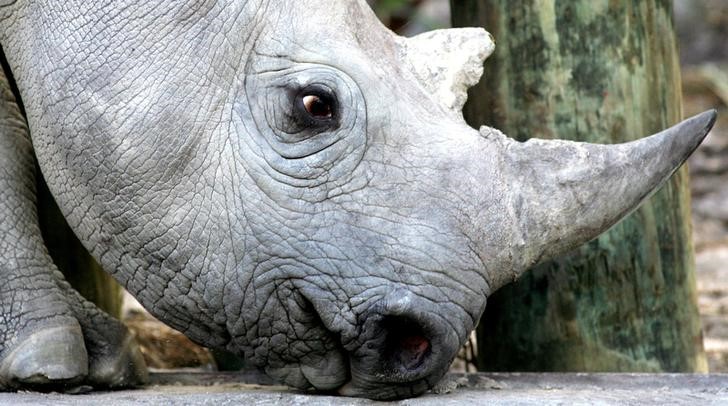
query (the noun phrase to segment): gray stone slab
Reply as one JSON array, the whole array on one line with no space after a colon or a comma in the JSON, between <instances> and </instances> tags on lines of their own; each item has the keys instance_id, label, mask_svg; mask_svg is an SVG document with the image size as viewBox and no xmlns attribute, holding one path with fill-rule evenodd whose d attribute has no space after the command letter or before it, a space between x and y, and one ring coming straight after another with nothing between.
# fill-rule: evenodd
<instances>
[{"instance_id":1,"label":"gray stone slab","mask_svg":"<svg viewBox=\"0 0 728 406\"><path fill-rule=\"evenodd\" d=\"M581 405L660 405L673 404L728 405L728 374L586 374L489 373L483 374L452 375L442 390L451 389L448 393L436 394L432 393L418 398L390 403L404 405L461 405L465 404L516 405L547 405L558 404ZM282 387L243 383L257 377L249 375L212 373L153 374L152 382L165 382L141 389L110 392L94 392L78 395L51 393L0 393L0 404L15 405L270 405L375 405L389 403L295 392ZM183 384L172 384L175 380Z\"/></svg>"}]
</instances>

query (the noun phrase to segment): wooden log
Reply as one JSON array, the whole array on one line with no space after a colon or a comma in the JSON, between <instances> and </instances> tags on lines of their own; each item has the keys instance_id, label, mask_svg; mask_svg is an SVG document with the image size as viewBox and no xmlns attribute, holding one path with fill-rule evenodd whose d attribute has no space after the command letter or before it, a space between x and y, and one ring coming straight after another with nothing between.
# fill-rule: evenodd
<instances>
[{"instance_id":1,"label":"wooden log","mask_svg":"<svg viewBox=\"0 0 728 406\"><path fill-rule=\"evenodd\" d=\"M518 282L507 286L490 298L478 331L478 364L483 371L706 371L696 296L687 171L683 167L660 191L632 215L595 240L562 257L534 268ZM618 143L649 135L678 122L682 116L680 75L670 0L451 0L454 26L483 26L496 37L496 53L487 61L483 81L471 91L464 115L472 125L488 124L517 139L539 138L560 138L600 143Z\"/></svg>"}]
</instances>

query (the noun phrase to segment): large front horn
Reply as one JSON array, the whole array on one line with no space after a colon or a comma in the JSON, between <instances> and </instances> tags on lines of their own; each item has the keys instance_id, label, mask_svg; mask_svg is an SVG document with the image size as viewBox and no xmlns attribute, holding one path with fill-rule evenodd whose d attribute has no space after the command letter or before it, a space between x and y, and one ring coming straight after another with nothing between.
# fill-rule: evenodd
<instances>
[{"instance_id":1,"label":"large front horn","mask_svg":"<svg viewBox=\"0 0 728 406\"><path fill-rule=\"evenodd\" d=\"M519 274L537 263L560 254L594 238L632 211L679 168L712 128L716 118L715 109L686 120L653 136L622 144L602 145L559 140L546 140L532 139L524 143L517 142L488 127L481 128L481 134L501 144L504 158L505 179L513 183L508 190L513 219L517 225L515 246L520 248L512 271L499 275L492 285L496 288L515 279Z\"/></svg>"}]
</instances>

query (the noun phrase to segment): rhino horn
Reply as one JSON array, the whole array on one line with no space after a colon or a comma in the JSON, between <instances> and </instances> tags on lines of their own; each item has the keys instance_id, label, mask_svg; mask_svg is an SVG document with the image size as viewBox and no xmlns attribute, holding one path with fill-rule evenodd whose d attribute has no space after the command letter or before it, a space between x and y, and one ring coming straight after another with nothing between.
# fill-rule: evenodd
<instances>
[{"instance_id":1,"label":"rhino horn","mask_svg":"<svg viewBox=\"0 0 728 406\"><path fill-rule=\"evenodd\" d=\"M559 140L530 140L524 143L516 142L487 127L481 128L481 135L498 140L502 145L506 177L512 184L509 192L512 222L516 224L514 235L517 258L512 271L498 277L493 283L496 288L514 280L519 274L537 263L565 252L596 237L635 209L680 167L710 131L716 119L715 109L695 116L653 136L626 143L613 145L601 145Z\"/></svg>"},{"instance_id":2,"label":"rhino horn","mask_svg":"<svg viewBox=\"0 0 728 406\"><path fill-rule=\"evenodd\" d=\"M461 111L467 99L467 89L477 84L483 73L483 62L494 50L495 44L491 35L482 28L458 28L437 30L418 35L411 38L398 38L399 42L402 62L406 69L414 75L417 80L425 89L446 111L450 111L461 117Z\"/></svg>"}]
</instances>

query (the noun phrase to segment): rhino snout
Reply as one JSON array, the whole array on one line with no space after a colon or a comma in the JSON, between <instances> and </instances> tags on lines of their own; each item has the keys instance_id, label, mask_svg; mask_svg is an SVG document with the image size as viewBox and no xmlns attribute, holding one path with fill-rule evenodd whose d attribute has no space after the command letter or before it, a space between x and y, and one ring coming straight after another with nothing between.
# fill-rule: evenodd
<instances>
[{"instance_id":1,"label":"rhino snout","mask_svg":"<svg viewBox=\"0 0 728 406\"><path fill-rule=\"evenodd\" d=\"M415 396L423 393L437 383L447 370L460 346L459 334L453 328L458 318L443 306L413 292L395 288L381 299L371 298L372 304L361 313L352 317L358 321L354 324L342 323L344 310L340 309L332 302L319 301L314 305L298 309L309 314L304 317L291 307L288 313L301 320L308 319L309 325L300 325L299 332L317 331L316 337L328 337L330 341L316 345L312 342L307 343L305 334L287 344L286 348L319 348L304 355L297 362L285 361L274 368L266 368L266 373L290 386L327 392L334 391L347 396L361 396L373 399L387 400ZM272 352L281 352L286 350L278 347Z\"/></svg>"},{"instance_id":2,"label":"rhino snout","mask_svg":"<svg viewBox=\"0 0 728 406\"><path fill-rule=\"evenodd\" d=\"M423 393L440 380L447 370L459 347L459 341L443 316L444 312L434 309L437 305L408 293L396 292L375 305L367 316L362 326L359 347L350 352L349 356L351 380L337 391L342 395L351 396L362 396L374 399L387 400L414 396Z\"/></svg>"}]
</instances>

